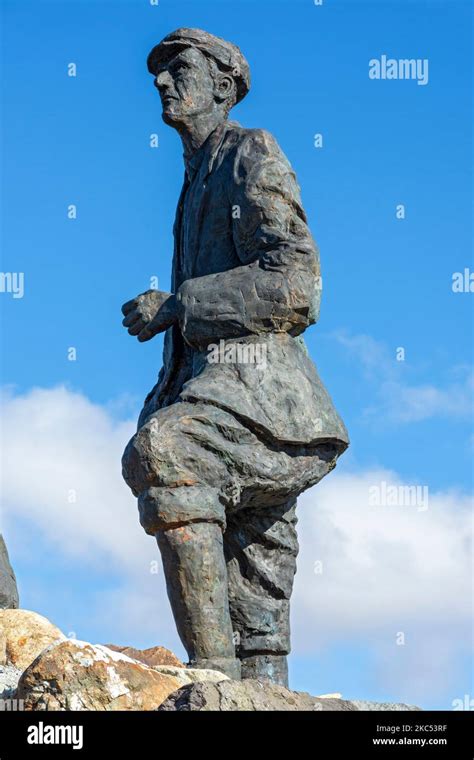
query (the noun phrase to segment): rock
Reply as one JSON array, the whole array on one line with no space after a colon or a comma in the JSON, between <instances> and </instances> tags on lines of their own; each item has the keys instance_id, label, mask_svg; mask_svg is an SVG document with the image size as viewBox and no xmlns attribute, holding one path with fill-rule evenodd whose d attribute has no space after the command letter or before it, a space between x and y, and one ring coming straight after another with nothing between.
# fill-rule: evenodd
<instances>
[{"instance_id":1,"label":"rock","mask_svg":"<svg viewBox=\"0 0 474 760\"><path fill-rule=\"evenodd\" d=\"M25 670L19 681L16 697L24 702L24 709L29 711L62 710L80 711L85 710L106 711L129 710L154 710L180 685L176 678L159 672L121 653L100 645L70 639L52 644Z\"/></svg>"},{"instance_id":2,"label":"rock","mask_svg":"<svg viewBox=\"0 0 474 760\"><path fill-rule=\"evenodd\" d=\"M2 535L0 533L0 609L15 609L19 607L19 599L15 575L10 563L6 546Z\"/></svg>"},{"instance_id":3,"label":"rock","mask_svg":"<svg viewBox=\"0 0 474 760\"><path fill-rule=\"evenodd\" d=\"M142 650L127 646L121 646L110 644L106 644L108 648L121 653L131 658L144 663L150 667L165 665L173 666L179 668L185 668L184 664L169 650L164 647L158 646L153 647Z\"/></svg>"},{"instance_id":4,"label":"rock","mask_svg":"<svg viewBox=\"0 0 474 760\"><path fill-rule=\"evenodd\" d=\"M225 680L230 680L228 676L216 670L193 668L182 668L165 665L160 666L155 666L155 670L161 673L172 676L178 680L180 686L188 685L193 683L206 681L217 682Z\"/></svg>"},{"instance_id":5,"label":"rock","mask_svg":"<svg viewBox=\"0 0 474 760\"><path fill-rule=\"evenodd\" d=\"M304 692L293 692L281 686L267 682L246 679L242 681L226 680L215 683L207 681L184 686L165 700L158 710L163 711L327 711L331 710L356 711L356 707L346 700L326 698L322 699L311 696Z\"/></svg>"},{"instance_id":6,"label":"rock","mask_svg":"<svg viewBox=\"0 0 474 760\"><path fill-rule=\"evenodd\" d=\"M11 698L17 686L22 671L14 666L8 665L0 665L0 700L6 700ZM0 703L0 711L1 709L1 701Z\"/></svg>"},{"instance_id":7,"label":"rock","mask_svg":"<svg viewBox=\"0 0 474 760\"><path fill-rule=\"evenodd\" d=\"M215 683L208 681L184 686L166 699L159 707L157 711L349 711L372 710L419 710L420 708L403 704L345 700L336 695L329 695L315 697L303 692L295 692L270 682L247 679L242 681L226 680Z\"/></svg>"},{"instance_id":8,"label":"rock","mask_svg":"<svg viewBox=\"0 0 474 760\"><path fill-rule=\"evenodd\" d=\"M32 611L13 609L0 610L0 665L14 665L22 671L29 666L38 655L48 646L58 640L66 640L64 634L46 618Z\"/></svg>"},{"instance_id":9,"label":"rock","mask_svg":"<svg viewBox=\"0 0 474 760\"><path fill-rule=\"evenodd\" d=\"M421 711L420 707L403 703L384 703L361 700L352 700L352 704L355 705L358 710L363 711Z\"/></svg>"}]
</instances>

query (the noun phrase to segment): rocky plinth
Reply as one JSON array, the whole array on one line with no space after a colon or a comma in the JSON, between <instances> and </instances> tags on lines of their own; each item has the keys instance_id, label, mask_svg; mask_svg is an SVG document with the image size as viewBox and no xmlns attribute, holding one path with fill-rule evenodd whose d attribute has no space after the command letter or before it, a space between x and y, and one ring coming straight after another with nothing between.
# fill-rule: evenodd
<instances>
[{"instance_id":1,"label":"rocky plinth","mask_svg":"<svg viewBox=\"0 0 474 760\"><path fill-rule=\"evenodd\" d=\"M124 710L193 711L349 711L372 710L416 710L420 708L403 704L381 703L342 699L340 694L313 696L303 692L295 692L269 682L249 679L236 681L217 671L187 668L170 650L157 646L142 650L130 646L100 645L66 638L62 632L42 615L26 610L8 609L0 611L0 710L7 709L7 701L14 700L28 711L86 710L105 711Z\"/></svg>"},{"instance_id":2,"label":"rocky plinth","mask_svg":"<svg viewBox=\"0 0 474 760\"><path fill-rule=\"evenodd\" d=\"M29 666L38 655L49 645L59 639L67 639L61 631L44 617L35 612L15 609L0 610L0 665L14 666L22 671Z\"/></svg>"},{"instance_id":3,"label":"rocky plinth","mask_svg":"<svg viewBox=\"0 0 474 760\"><path fill-rule=\"evenodd\" d=\"M2 534L0 534L0 609L14 609L19 607L19 599L16 580L14 572L10 562L6 546Z\"/></svg>"},{"instance_id":4,"label":"rocky plinth","mask_svg":"<svg viewBox=\"0 0 474 760\"><path fill-rule=\"evenodd\" d=\"M11 699L15 694L19 679L21 677L22 671L14 666L8 665L0 665L0 711L2 708L2 701Z\"/></svg>"},{"instance_id":5,"label":"rocky plinth","mask_svg":"<svg viewBox=\"0 0 474 760\"><path fill-rule=\"evenodd\" d=\"M315 697L303 692L295 692L278 685L268 682L246 679L242 681L228 680L216 683L203 682L185 686L172 694L158 707L158 711L332 711L389 710L419 710L420 708L403 704L383 704L372 702L352 701L333 696Z\"/></svg>"},{"instance_id":6,"label":"rocky plinth","mask_svg":"<svg viewBox=\"0 0 474 760\"><path fill-rule=\"evenodd\" d=\"M129 646L120 646L112 644L106 644L107 648L117 651L135 660L137 660L151 667L160 666L171 666L179 668L185 668L184 664L169 650L164 647L158 646L153 647L142 650Z\"/></svg>"},{"instance_id":7,"label":"rocky plinth","mask_svg":"<svg viewBox=\"0 0 474 760\"><path fill-rule=\"evenodd\" d=\"M82 711L151 710L160 705L166 697L179 688L180 684L173 676L163 674L125 655L102 646L70 639L65 641L60 641L46 648L21 676L15 696L24 703L24 709L29 711L64 710Z\"/></svg>"}]
</instances>

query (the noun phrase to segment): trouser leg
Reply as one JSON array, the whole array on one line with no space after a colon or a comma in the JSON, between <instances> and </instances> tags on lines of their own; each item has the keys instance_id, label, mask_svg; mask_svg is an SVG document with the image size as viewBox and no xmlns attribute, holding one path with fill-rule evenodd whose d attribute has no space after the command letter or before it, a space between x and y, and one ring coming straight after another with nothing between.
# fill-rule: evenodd
<instances>
[{"instance_id":1,"label":"trouser leg","mask_svg":"<svg viewBox=\"0 0 474 760\"><path fill-rule=\"evenodd\" d=\"M323 445L316 450L281 452L268 447L229 413L213 406L181 402L158 411L147 420L128 444L123 457L123 476L138 499L141 525L149 535L156 536L162 553L168 590L177 626L192 663L200 667L216 667L234 677L238 671L232 641L232 627L245 677L267 677L276 682L286 684L286 654L290 651L289 604L296 565L297 545L294 510L295 500L281 504L317 482L335 465L337 449ZM226 529L226 512L230 523L224 537L224 548L227 565L227 585L221 531Z\"/></svg>"},{"instance_id":2,"label":"trouser leg","mask_svg":"<svg viewBox=\"0 0 474 760\"><path fill-rule=\"evenodd\" d=\"M242 663L242 678L266 679L288 687L287 655L290 651L290 600L295 572L298 549L295 508L297 500L293 499L282 505L257 509L244 509L228 518L227 530L224 536L228 574L230 610L234 630L237 634L237 655Z\"/></svg>"},{"instance_id":3,"label":"trouser leg","mask_svg":"<svg viewBox=\"0 0 474 760\"><path fill-rule=\"evenodd\" d=\"M241 654L241 679L267 680L273 683L289 688L287 654L272 654L268 653L264 654Z\"/></svg>"},{"instance_id":4,"label":"trouser leg","mask_svg":"<svg viewBox=\"0 0 474 760\"><path fill-rule=\"evenodd\" d=\"M225 513L216 489L202 486L172 487L151 487L140 494L138 501L141 524L149 535L155 535L162 558L168 596L179 635L188 654L190 667L216 669L235 679L240 678L240 663L236 656L229 607L226 564L224 556L222 531L225 525Z\"/></svg>"},{"instance_id":5,"label":"trouser leg","mask_svg":"<svg viewBox=\"0 0 474 760\"><path fill-rule=\"evenodd\" d=\"M216 669L235 679L240 678L240 662L236 659L229 605L227 585L227 572L223 549L222 530L218 524L210 522L200 522L158 532L156 536L163 562L168 594L179 635L188 654L191 667Z\"/></svg>"}]
</instances>

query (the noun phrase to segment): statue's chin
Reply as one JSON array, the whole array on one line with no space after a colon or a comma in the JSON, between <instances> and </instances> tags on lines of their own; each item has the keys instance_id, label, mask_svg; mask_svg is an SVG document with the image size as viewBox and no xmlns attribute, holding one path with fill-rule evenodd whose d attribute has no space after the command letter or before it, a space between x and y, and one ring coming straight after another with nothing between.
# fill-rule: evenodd
<instances>
[{"instance_id":1,"label":"statue's chin","mask_svg":"<svg viewBox=\"0 0 474 760\"><path fill-rule=\"evenodd\" d=\"M162 114L162 118L165 123L166 124L173 127L177 126L181 120L178 115L174 113L170 110L163 110Z\"/></svg>"}]
</instances>

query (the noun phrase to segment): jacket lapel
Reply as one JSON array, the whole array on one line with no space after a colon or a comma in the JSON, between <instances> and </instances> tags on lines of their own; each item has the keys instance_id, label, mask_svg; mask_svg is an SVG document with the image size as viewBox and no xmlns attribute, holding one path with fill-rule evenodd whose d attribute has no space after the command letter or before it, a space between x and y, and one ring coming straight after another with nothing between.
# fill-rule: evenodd
<instances>
[{"instance_id":1,"label":"jacket lapel","mask_svg":"<svg viewBox=\"0 0 474 760\"><path fill-rule=\"evenodd\" d=\"M238 124L234 122L224 122L210 136L205 155L190 188L192 195L192 207L186 211L193 216L189 220L188 225L187 256L193 257L186 264L186 271L190 277L195 276L195 268L199 254L202 222L206 215L209 190L208 185L208 177L211 175L228 131Z\"/></svg>"},{"instance_id":2,"label":"jacket lapel","mask_svg":"<svg viewBox=\"0 0 474 760\"><path fill-rule=\"evenodd\" d=\"M186 173L177 206L173 228L174 248L172 264L171 283L171 289L174 294L183 281L182 274L183 269L181 245L181 228L183 212L184 198L189 186L189 181Z\"/></svg>"}]
</instances>

